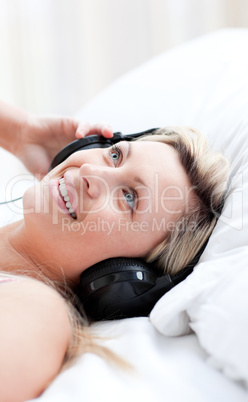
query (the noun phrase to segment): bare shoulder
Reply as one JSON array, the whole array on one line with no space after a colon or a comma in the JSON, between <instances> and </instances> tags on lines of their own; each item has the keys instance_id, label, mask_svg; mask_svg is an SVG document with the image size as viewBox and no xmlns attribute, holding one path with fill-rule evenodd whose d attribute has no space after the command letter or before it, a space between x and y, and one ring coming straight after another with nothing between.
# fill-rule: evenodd
<instances>
[{"instance_id":1,"label":"bare shoulder","mask_svg":"<svg viewBox=\"0 0 248 402\"><path fill-rule=\"evenodd\" d=\"M21 279L19 280L0 284L0 321L1 325L0 338L0 353L1 357L0 368L0 400L15 402L33 398L41 394L44 389L60 370L70 339L70 324L65 303L61 296L54 290L38 281L30 279Z\"/></svg>"}]
</instances>

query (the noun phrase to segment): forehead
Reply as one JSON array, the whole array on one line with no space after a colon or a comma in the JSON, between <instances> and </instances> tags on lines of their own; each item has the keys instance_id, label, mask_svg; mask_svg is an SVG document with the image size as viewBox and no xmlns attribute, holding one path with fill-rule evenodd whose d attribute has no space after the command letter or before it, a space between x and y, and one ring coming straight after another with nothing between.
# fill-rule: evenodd
<instances>
[{"instance_id":1,"label":"forehead","mask_svg":"<svg viewBox=\"0 0 248 402\"><path fill-rule=\"evenodd\" d=\"M162 143L149 141L139 142L138 141L132 144L133 146L132 159L140 162L137 166L136 172L141 178L149 190L153 206L155 205L156 212L169 213L171 220L176 213L176 215L181 214L189 203L193 202L193 194L192 187L186 172L180 160L180 157L178 153L172 146ZM146 196L146 192L142 195Z\"/></svg>"},{"instance_id":2,"label":"forehead","mask_svg":"<svg viewBox=\"0 0 248 402\"><path fill-rule=\"evenodd\" d=\"M165 182L165 184L170 185L190 185L190 183L186 172L180 160L179 153L171 146L167 144L159 142L145 141L136 141L132 143L132 157L133 161L137 160L139 163L140 171L141 175L144 172L147 177L152 179L155 173L158 175L160 180Z\"/></svg>"}]
</instances>

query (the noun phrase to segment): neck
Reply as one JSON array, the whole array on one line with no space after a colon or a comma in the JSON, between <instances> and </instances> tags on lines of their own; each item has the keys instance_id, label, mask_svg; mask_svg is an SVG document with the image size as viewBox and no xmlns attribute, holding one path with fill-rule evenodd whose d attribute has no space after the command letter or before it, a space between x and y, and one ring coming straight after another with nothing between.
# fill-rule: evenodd
<instances>
[{"instance_id":1,"label":"neck","mask_svg":"<svg viewBox=\"0 0 248 402\"><path fill-rule=\"evenodd\" d=\"M63 280L61 270L50 262L45 264L39 259L39 255L34 244L28 235L25 229L25 225L23 220L15 222L0 229L0 248L1 252L0 269L3 272L25 275L44 281L48 280L57 281Z\"/></svg>"}]
</instances>

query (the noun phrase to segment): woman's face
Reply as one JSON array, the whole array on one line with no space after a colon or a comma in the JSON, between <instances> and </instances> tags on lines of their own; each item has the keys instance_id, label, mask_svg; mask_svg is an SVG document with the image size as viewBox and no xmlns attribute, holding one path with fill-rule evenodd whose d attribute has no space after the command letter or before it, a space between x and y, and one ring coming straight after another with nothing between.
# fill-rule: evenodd
<instances>
[{"instance_id":1,"label":"woman's face","mask_svg":"<svg viewBox=\"0 0 248 402\"><path fill-rule=\"evenodd\" d=\"M178 153L171 146L156 142L128 142L124 141L110 148L85 150L74 153L65 161L50 172L37 187L27 192L24 197L24 210L26 226L32 233L33 242L37 239L42 257L61 265L67 277L74 280L78 279L81 272L95 263L108 258L119 256L144 258L150 250L162 241L170 230L174 230L177 220L185 211L192 198L191 186L186 173L180 162Z\"/></svg>"}]
</instances>

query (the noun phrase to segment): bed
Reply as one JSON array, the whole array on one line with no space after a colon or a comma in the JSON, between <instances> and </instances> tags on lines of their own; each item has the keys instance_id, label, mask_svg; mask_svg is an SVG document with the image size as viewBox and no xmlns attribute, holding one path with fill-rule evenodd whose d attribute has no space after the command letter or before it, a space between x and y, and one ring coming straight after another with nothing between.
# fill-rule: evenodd
<instances>
[{"instance_id":1,"label":"bed","mask_svg":"<svg viewBox=\"0 0 248 402\"><path fill-rule=\"evenodd\" d=\"M153 127L173 125L188 125L197 127L204 132L213 148L222 151L231 162L230 180L227 201L219 221L199 262L190 276L160 299L149 316L94 324L94 330L103 338L102 343L134 365L134 371L126 372L113 366L95 355L87 354L79 358L75 365L58 376L41 397L32 401L45 402L146 401L169 401L178 402L184 400L195 402L242 402L248 399L248 188L248 29L226 29L204 36L158 56L118 80L77 113L79 117L93 122L108 121L116 131L127 133L137 132ZM1 196L16 197L32 184L32 178L24 172L16 176L19 167L8 153L1 151L1 171L10 158L13 168L1 178ZM21 210L19 202L1 208L0 213L1 223L21 218Z\"/></svg>"}]
</instances>

